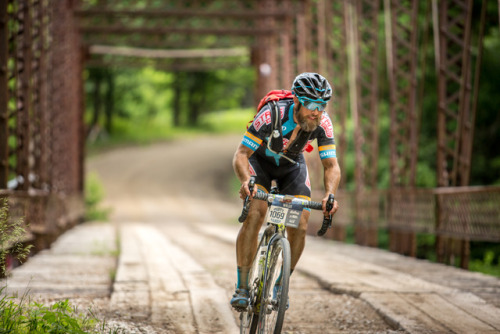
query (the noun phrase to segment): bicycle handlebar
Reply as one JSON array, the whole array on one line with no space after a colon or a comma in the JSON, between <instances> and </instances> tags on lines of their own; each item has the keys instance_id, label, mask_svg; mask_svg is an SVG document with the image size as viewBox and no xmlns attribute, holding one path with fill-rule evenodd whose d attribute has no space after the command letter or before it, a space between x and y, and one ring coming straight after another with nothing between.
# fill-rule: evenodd
<instances>
[{"instance_id":1,"label":"bicycle handlebar","mask_svg":"<svg viewBox=\"0 0 500 334\"><path fill-rule=\"evenodd\" d=\"M317 233L318 236L323 236L331 225L332 219L332 215L328 215L324 217L321 228ZM241 216L237 219L241 223L245 221L247 217L249 209L250 203L250 196L246 196L243 206ZM322 210L322 203L317 202L313 201L306 201L301 205L306 208L317 210ZM273 196L273 194L261 193L258 192L253 198L258 200L267 201ZM327 213L333 208L334 199L334 195L330 194L326 205ZM249 182L250 193L253 193L253 189L255 185L255 181L253 177L252 177Z\"/></svg>"},{"instance_id":2,"label":"bicycle handlebar","mask_svg":"<svg viewBox=\"0 0 500 334\"><path fill-rule=\"evenodd\" d=\"M248 214L250 203L250 197L248 196L247 195L244 201L242 212L239 218L238 219L239 222L242 223L246 220ZM249 184L250 195L251 193L252 195L255 184L255 178L253 177L251 177L248 186Z\"/></svg>"}]
</instances>

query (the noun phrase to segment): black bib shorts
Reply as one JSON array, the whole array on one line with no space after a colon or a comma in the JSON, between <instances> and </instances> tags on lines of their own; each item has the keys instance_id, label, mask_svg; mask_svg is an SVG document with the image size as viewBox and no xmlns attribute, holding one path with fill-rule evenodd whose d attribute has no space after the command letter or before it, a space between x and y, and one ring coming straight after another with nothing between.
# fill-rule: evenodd
<instances>
[{"instance_id":1,"label":"black bib shorts","mask_svg":"<svg viewBox=\"0 0 500 334\"><path fill-rule=\"evenodd\" d=\"M302 197L310 201L311 193L310 182L306 163L303 154L299 154L296 160L298 164L285 164L277 166L268 161L257 153L250 156L249 160L250 166L250 174L255 177L257 185L261 191L269 192L271 188L271 184L274 179L276 181L280 191L280 194L292 195Z\"/></svg>"}]
</instances>

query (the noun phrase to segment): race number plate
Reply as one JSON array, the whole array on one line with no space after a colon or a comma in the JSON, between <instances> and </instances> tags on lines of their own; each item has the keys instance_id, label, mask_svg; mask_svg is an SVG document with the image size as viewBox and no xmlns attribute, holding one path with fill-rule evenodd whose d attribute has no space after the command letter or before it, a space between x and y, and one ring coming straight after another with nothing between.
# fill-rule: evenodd
<instances>
[{"instance_id":1,"label":"race number plate","mask_svg":"<svg viewBox=\"0 0 500 334\"><path fill-rule=\"evenodd\" d=\"M279 225L284 224L288 226L296 228L299 226L300 218L302 214L303 207L299 204L291 202L282 202L277 199L275 199L269 209L267 215L267 222L272 224Z\"/></svg>"}]
</instances>

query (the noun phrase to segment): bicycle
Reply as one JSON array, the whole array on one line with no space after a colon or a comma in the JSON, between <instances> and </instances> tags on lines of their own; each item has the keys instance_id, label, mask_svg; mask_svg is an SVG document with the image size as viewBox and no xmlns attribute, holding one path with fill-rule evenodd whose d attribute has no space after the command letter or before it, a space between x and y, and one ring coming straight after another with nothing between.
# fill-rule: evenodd
<instances>
[{"instance_id":1,"label":"bicycle","mask_svg":"<svg viewBox=\"0 0 500 334\"><path fill-rule=\"evenodd\" d=\"M303 208L322 210L322 203L304 200L290 195L279 194L277 188L273 187L269 194L258 192L252 199L267 201L268 207L266 218L267 226L263 232L249 272L249 306L240 312L240 333L258 334L273 333L277 334L281 332L285 313L288 307L288 292L290 275L291 257L290 244L286 237L286 227L298 228ZM331 225L332 215L324 216L321 229L317 232L319 236L323 236ZM242 213L238 220L241 222L245 221L249 210L250 202L249 195L244 201ZM334 196L330 194L327 204L327 212L333 208ZM249 183L250 193L254 190L255 182L253 177Z\"/></svg>"}]
</instances>

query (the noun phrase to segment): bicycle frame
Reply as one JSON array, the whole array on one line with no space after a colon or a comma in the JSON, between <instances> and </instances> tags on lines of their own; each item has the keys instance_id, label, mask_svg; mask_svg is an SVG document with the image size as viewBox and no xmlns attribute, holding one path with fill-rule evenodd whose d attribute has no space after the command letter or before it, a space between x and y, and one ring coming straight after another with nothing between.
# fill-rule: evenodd
<instances>
[{"instance_id":1,"label":"bicycle frame","mask_svg":"<svg viewBox=\"0 0 500 334\"><path fill-rule=\"evenodd\" d=\"M261 236L257 251L254 257L249 274L249 307L240 313L240 333L279 333L281 330L288 301L288 287L290 275L291 257L290 245L286 237L286 226L297 228L299 225L303 209L307 208L311 209L322 210L322 204L288 195L281 195L272 190L270 194L259 192L252 198L259 200L266 201L268 205L265 221L268 225ZM244 222L249 211L250 199L247 195L239 221ZM321 229L317 235L322 235L331 224L331 216L325 216ZM333 206L334 198L331 194L327 204L327 210L330 211ZM254 184L251 179L249 185L252 193ZM278 268L281 274L276 278ZM268 321L271 329L266 329ZM271 297L271 287L273 288Z\"/></svg>"}]
</instances>

